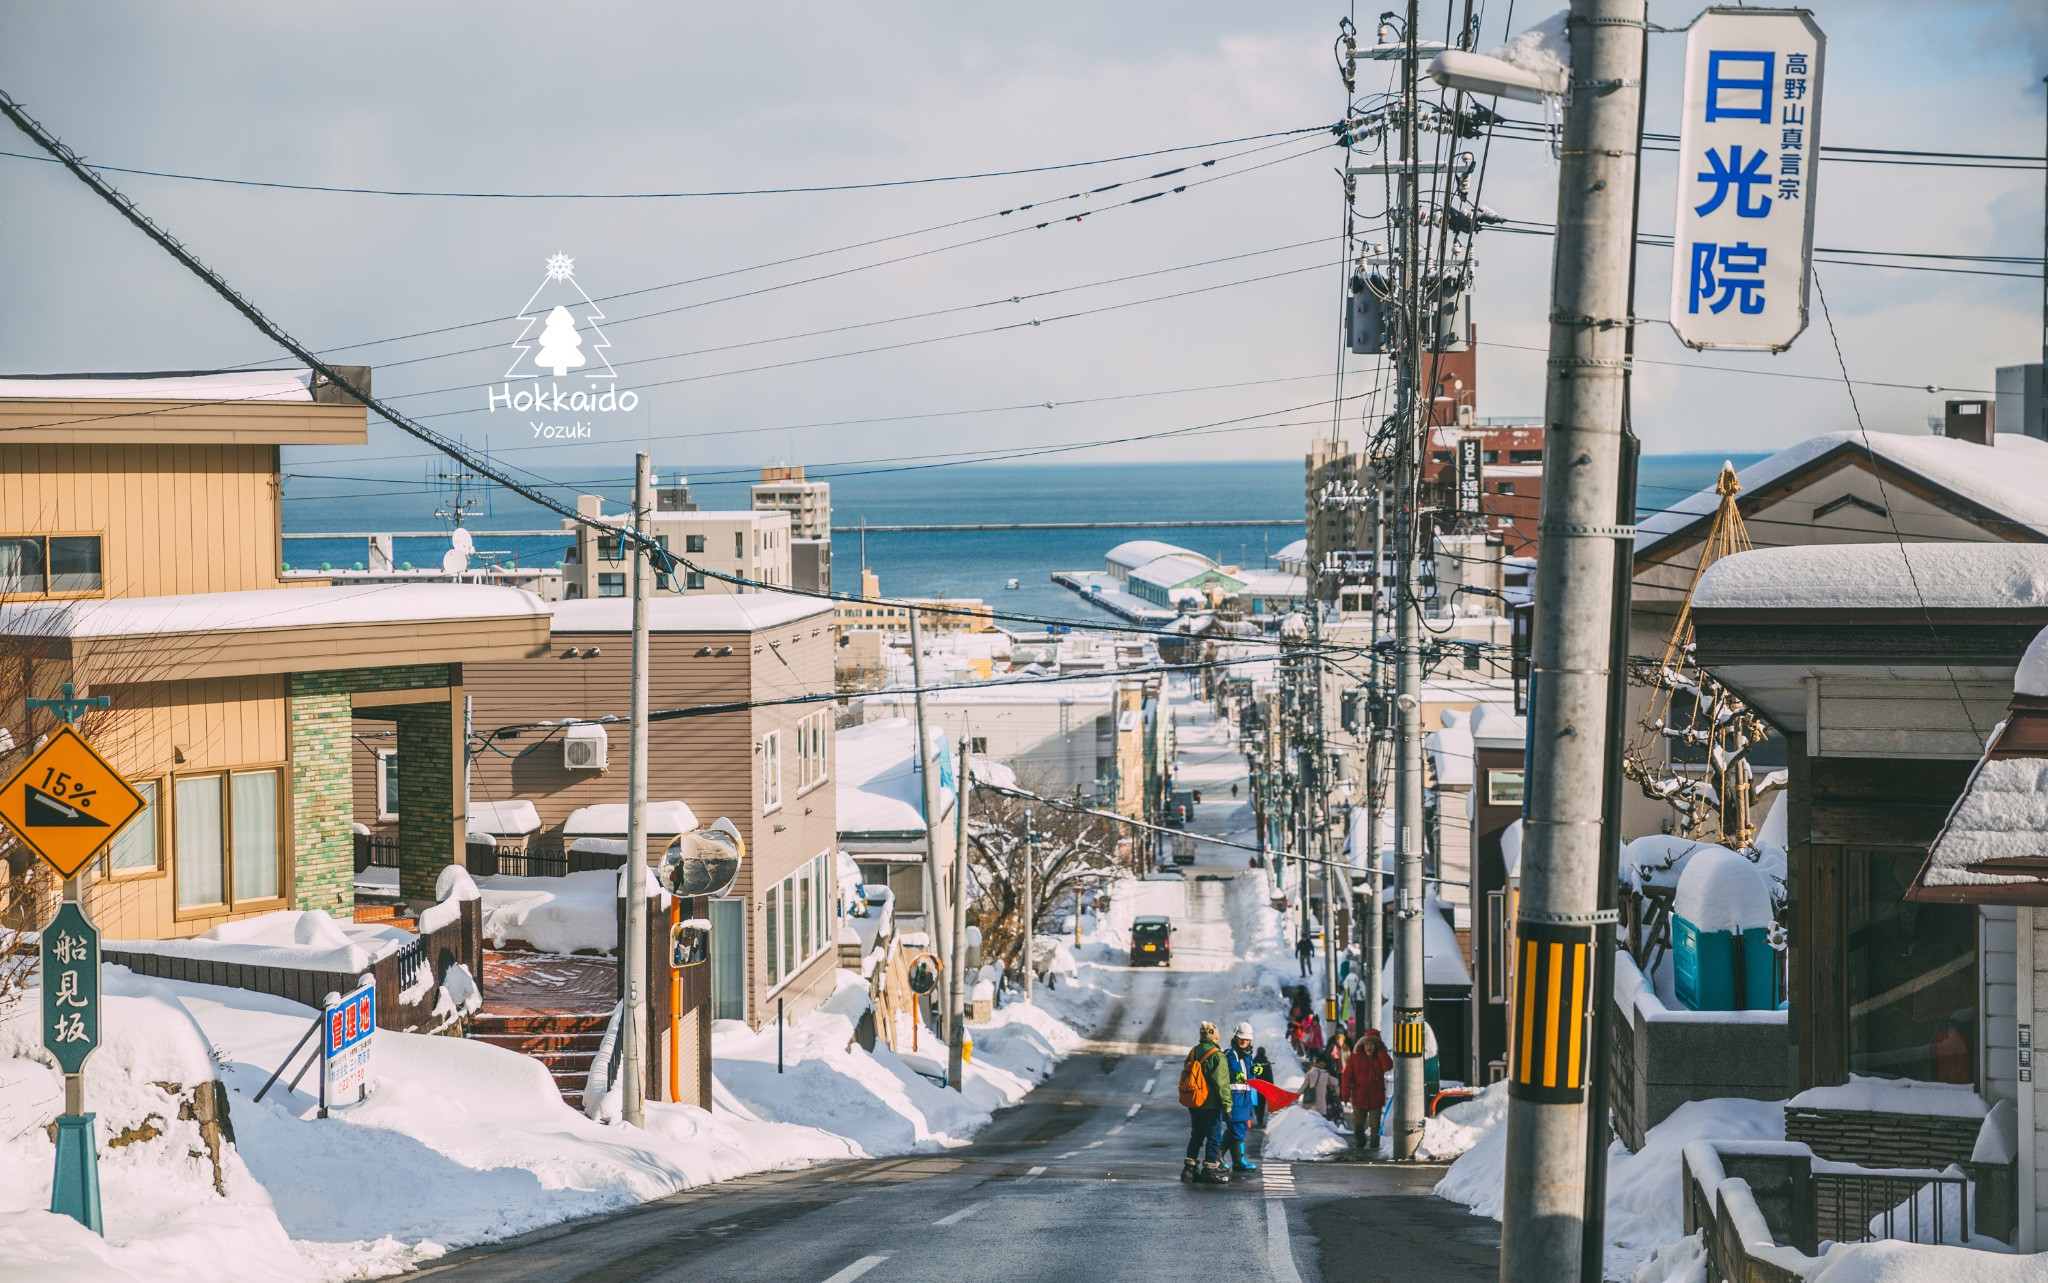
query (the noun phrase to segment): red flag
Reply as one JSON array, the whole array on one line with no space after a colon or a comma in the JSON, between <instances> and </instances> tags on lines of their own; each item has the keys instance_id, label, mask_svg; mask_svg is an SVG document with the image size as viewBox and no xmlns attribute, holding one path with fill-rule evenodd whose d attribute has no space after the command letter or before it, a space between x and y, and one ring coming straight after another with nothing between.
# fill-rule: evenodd
<instances>
[{"instance_id":1,"label":"red flag","mask_svg":"<svg viewBox=\"0 0 2048 1283\"><path fill-rule=\"evenodd\" d=\"M1264 1098L1273 1110L1283 1109L1293 1104L1299 1097L1299 1093L1284 1091L1273 1084L1264 1080L1252 1079L1249 1085Z\"/></svg>"}]
</instances>

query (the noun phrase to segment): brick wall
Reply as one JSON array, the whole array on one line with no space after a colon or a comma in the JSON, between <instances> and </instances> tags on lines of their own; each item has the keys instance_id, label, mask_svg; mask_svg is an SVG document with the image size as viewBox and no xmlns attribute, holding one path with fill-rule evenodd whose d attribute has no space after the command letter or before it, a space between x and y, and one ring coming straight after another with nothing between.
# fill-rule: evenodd
<instances>
[{"instance_id":1,"label":"brick wall","mask_svg":"<svg viewBox=\"0 0 2048 1283\"><path fill-rule=\"evenodd\" d=\"M351 771L352 694L445 687L460 681L459 670L450 665L407 665L384 668L338 670L293 674L289 693L292 768L294 888L297 906L347 917L353 910L353 805ZM450 707L445 703L398 705L399 740L406 754L401 782L401 893L407 897L432 900L435 880L444 865L461 860L452 847L454 755Z\"/></svg>"}]
</instances>

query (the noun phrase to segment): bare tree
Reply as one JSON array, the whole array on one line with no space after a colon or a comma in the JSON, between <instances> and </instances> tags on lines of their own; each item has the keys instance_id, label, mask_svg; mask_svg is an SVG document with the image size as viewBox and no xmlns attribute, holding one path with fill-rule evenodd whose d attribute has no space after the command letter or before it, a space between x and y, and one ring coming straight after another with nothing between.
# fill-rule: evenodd
<instances>
[{"instance_id":1,"label":"bare tree","mask_svg":"<svg viewBox=\"0 0 2048 1283\"><path fill-rule=\"evenodd\" d=\"M969 913L982 935L983 956L1002 959L1008 969L1020 966L1022 941L1021 891L1026 859L1025 816L1030 816L1032 922L1043 925L1055 908L1067 903L1078 893L1094 891L1127 873L1119 857L1117 825L1084 811L1078 803L1035 796L1032 788L1004 789L978 782L970 791L969 846L977 892Z\"/></svg>"}]
</instances>

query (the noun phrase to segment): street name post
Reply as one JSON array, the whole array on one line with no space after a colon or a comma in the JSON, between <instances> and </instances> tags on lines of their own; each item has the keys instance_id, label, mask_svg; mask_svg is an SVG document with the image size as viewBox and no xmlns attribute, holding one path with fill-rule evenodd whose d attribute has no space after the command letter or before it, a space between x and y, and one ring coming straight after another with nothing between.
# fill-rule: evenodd
<instances>
[{"instance_id":1,"label":"street name post","mask_svg":"<svg viewBox=\"0 0 2048 1283\"><path fill-rule=\"evenodd\" d=\"M51 711L63 724L0 787L0 821L63 879L62 904L40 935L40 971L43 999L43 1042L65 1076L65 1111L56 1121L56 1154L50 1210L103 1234L94 1115L84 1112L83 1066L101 1042L100 934L81 904L82 873L115 835L146 808L146 801L73 727L87 708L109 707L108 696L81 697L65 682L57 699L28 698L27 709Z\"/></svg>"}]
</instances>

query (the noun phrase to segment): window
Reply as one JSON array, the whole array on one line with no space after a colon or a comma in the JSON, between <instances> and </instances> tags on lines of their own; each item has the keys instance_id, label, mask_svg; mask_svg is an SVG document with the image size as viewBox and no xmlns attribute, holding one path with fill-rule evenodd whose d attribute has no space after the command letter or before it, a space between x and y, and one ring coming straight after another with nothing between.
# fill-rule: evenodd
<instances>
[{"instance_id":1,"label":"window","mask_svg":"<svg viewBox=\"0 0 2048 1283\"><path fill-rule=\"evenodd\" d=\"M1506 495L1513 495L1515 492L1515 483L1505 481L1497 483L1495 489L1497 494Z\"/></svg>"},{"instance_id":2,"label":"window","mask_svg":"<svg viewBox=\"0 0 2048 1283\"><path fill-rule=\"evenodd\" d=\"M565 598L570 599L581 599L583 595L582 585L574 582L570 582L565 585Z\"/></svg>"},{"instance_id":3,"label":"window","mask_svg":"<svg viewBox=\"0 0 2048 1283\"><path fill-rule=\"evenodd\" d=\"M396 770L397 749L380 749L376 751L377 763L377 806L379 822L393 822L399 820L398 789L398 774Z\"/></svg>"},{"instance_id":4,"label":"window","mask_svg":"<svg viewBox=\"0 0 2048 1283\"><path fill-rule=\"evenodd\" d=\"M744 1020L746 1013L746 918L744 901L736 898L712 900L710 907L712 927L711 985L713 1018L721 1020Z\"/></svg>"},{"instance_id":5,"label":"window","mask_svg":"<svg viewBox=\"0 0 2048 1283\"><path fill-rule=\"evenodd\" d=\"M796 949L797 922L795 877L785 879L781 887L783 972L786 977L794 974L800 964L800 957Z\"/></svg>"},{"instance_id":6,"label":"window","mask_svg":"<svg viewBox=\"0 0 2048 1283\"><path fill-rule=\"evenodd\" d=\"M1509 450L1509 463L1514 464L1533 464L1542 463L1543 453L1541 449Z\"/></svg>"},{"instance_id":7,"label":"window","mask_svg":"<svg viewBox=\"0 0 2048 1283\"><path fill-rule=\"evenodd\" d=\"M705 553L707 536L700 534L690 534L685 536L686 553Z\"/></svg>"},{"instance_id":8,"label":"window","mask_svg":"<svg viewBox=\"0 0 2048 1283\"><path fill-rule=\"evenodd\" d=\"M108 846L103 870L109 876L127 873L152 872L159 868L159 784L155 781L132 781L136 790L145 800L145 808L120 831Z\"/></svg>"},{"instance_id":9,"label":"window","mask_svg":"<svg viewBox=\"0 0 2048 1283\"><path fill-rule=\"evenodd\" d=\"M780 947L781 936L779 907L780 887L770 887L765 896L767 981L770 987L777 984L782 974Z\"/></svg>"},{"instance_id":10,"label":"window","mask_svg":"<svg viewBox=\"0 0 2048 1283\"><path fill-rule=\"evenodd\" d=\"M624 573L601 572L598 576L598 597L603 598L621 598L626 596L626 577Z\"/></svg>"},{"instance_id":11,"label":"window","mask_svg":"<svg viewBox=\"0 0 2048 1283\"><path fill-rule=\"evenodd\" d=\"M814 908L818 922L818 948L823 949L835 944L836 929L834 920L835 888L827 879L828 862L826 856L820 855L813 860L813 877L817 890Z\"/></svg>"},{"instance_id":12,"label":"window","mask_svg":"<svg viewBox=\"0 0 2048 1283\"><path fill-rule=\"evenodd\" d=\"M282 894L279 772L273 769L179 778L173 783L173 850L177 907L181 910L240 905L279 898Z\"/></svg>"},{"instance_id":13,"label":"window","mask_svg":"<svg viewBox=\"0 0 2048 1283\"><path fill-rule=\"evenodd\" d=\"M780 765L781 732L777 731L765 735L760 742L762 763L762 806L764 815L777 809L782 805Z\"/></svg>"},{"instance_id":14,"label":"window","mask_svg":"<svg viewBox=\"0 0 2048 1283\"><path fill-rule=\"evenodd\" d=\"M1842 862L1846 899L1846 993L1848 1012L1849 1070L1860 1075L1967 1084L1975 1081L1978 1057L1978 911L1975 905L1907 902L1904 898L1924 857L1924 849L1849 848Z\"/></svg>"},{"instance_id":15,"label":"window","mask_svg":"<svg viewBox=\"0 0 2048 1283\"><path fill-rule=\"evenodd\" d=\"M789 980L834 943L833 883L828 882L829 853L817 856L767 890L763 904L766 925L767 979L770 989ZM899 868L919 875L922 866L874 864L863 866L866 883L874 887L894 882ZM714 961L718 943L714 929Z\"/></svg>"},{"instance_id":16,"label":"window","mask_svg":"<svg viewBox=\"0 0 2048 1283\"><path fill-rule=\"evenodd\" d=\"M616 564L623 560L623 535L611 534L613 535L599 535L597 541L599 557L604 560Z\"/></svg>"},{"instance_id":17,"label":"window","mask_svg":"<svg viewBox=\"0 0 2048 1283\"><path fill-rule=\"evenodd\" d=\"M1488 773L1488 790L1487 805L1520 807L1523 802L1524 772L1519 770L1490 769Z\"/></svg>"},{"instance_id":18,"label":"window","mask_svg":"<svg viewBox=\"0 0 2048 1283\"><path fill-rule=\"evenodd\" d=\"M798 962L811 956L814 951L813 884L808 870L794 879L796 895L786 900L786 906L797 909L795 924L789 934L789 944L800 946L794 954L791 970L795 970Z\"/></svg>"},{"instance_id":19,"label":"window","mask_svg":"<svg viewBox=\"0 0 2048 1283\"><path fill-rule=\"evenodd\" d=\"M832 711L828 708L800 717L797 728L798 772L798 789L800 795L827 779L827 745L831 728Z\"/></svg>"},{"instance_id":20,"label":"window","mask_svg":"<svg viewBox=\"0 0 2048 1283\"><path fill-rule=\"evenodd\" d=\"M735 546L735 558L745 559L745 532L736 530L734 534Z\"/></svg>"},{"instance_id":21,"label":"window","mask_svg":"<svg viewBox=\"0 0 2048 1283\"><path fill-rule=\"evenodd\" d=\"M1487 953L1486 980L1486 999L1491 1004L1506 1004L1508 986L1507 973L1510 942L1506 911L1506 891L1497 889L1487 892L1485 931L1485 945Z\"/></svg>"},{"instance_id":22,"label":"window","mask_svg":"<svg viewBox=\"0 0 2048 1283\"><path fill-rule=\"evenodd\" d=\"M703 591L706 587L706 575L700 571L688 571L686 577L686 590L691 591Z\"/></svg>"},{"instance_id":23,"label":"window","mask_svg":"<svg viewBox=\"0 0 2048 1283\"><path fill-rule=\"evenodd\" d=\"M60 536L0 536L0 596L82 595L99 593L103 587L101 541L98 535L68 535Z\"/></svg>"}]
</instances>

